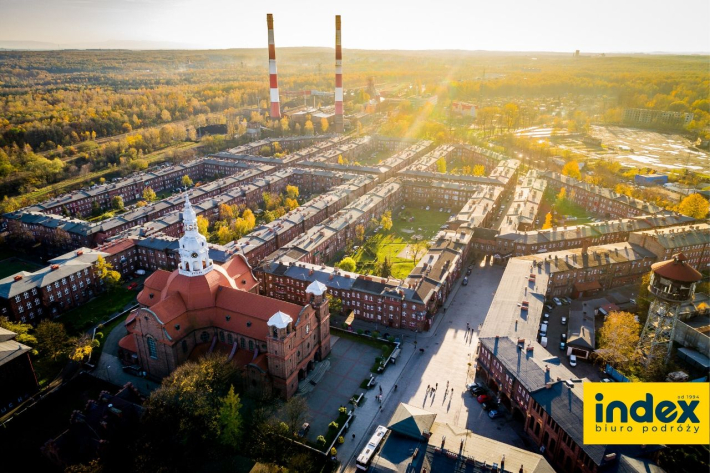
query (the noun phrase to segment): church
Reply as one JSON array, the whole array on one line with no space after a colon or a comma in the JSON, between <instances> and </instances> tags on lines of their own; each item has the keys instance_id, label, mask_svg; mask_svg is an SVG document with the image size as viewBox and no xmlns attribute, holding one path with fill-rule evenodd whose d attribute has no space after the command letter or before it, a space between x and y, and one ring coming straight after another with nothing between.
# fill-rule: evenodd
<instances>
[{"instance_id":1,"label":"church","mask_svg":"<svg viewBox=\"0 0 710 473\"><path fill-rule=\"evenodd\" d=\"M187 197L183 213L184 234L179 241L180 262L176 271L157 270L147 278L137 298L140 306L130 314L125 323L128 333L119 343L119 354L123 362L130 365L139 365L149 378L158 379L165 377L181 364L211 353L222 353L241 370L246 389L256 395L268 395L288 399L296 393L299 383L314 366L330 353L329 309L325 286L317 281L308 286L309 304L304 306L259 295L259 285L243 255L236 255L224 265L216 265L210 258L206 238L198 232L196 214Z\"/></svg>"}]
</instances>

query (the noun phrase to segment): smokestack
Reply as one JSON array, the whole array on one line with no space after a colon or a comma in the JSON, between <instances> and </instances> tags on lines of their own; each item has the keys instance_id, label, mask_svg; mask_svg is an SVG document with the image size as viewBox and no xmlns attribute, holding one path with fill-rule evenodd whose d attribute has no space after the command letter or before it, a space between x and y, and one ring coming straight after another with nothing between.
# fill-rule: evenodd
<instances>
[{"instance_id":1,"label":"smokestack","mask_svg":"<svg viewBox=\"0 0 710 473\"><path fill-rule=\"evenodd\" d=\"M340 15L336 15L335 21L336 23L336 38L335 57L336 61L335 70L335 129L336 133L344 133L343 110L343 94L342 71L342 60L341 37L341 19Z\"/></svg>"},{"instance_id":2,"label":"smokestack","mask_svg":"<svg viewBox=\"0 0 710 473\"><path fill-rule=\"evenodd\" d=\"M275 53L275 46L273 24L273 14L267 14L268 39L269 61L270 93L270 119L280 119L281 115L279 99L279 94L277 80L277 71Z\"/></svg>"}]
</instances>

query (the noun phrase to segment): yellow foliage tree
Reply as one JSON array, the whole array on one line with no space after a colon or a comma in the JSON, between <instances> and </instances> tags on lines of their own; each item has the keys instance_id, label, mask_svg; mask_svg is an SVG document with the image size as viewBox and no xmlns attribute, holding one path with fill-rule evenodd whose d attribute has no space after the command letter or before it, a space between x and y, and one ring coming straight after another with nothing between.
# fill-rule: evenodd
<instances>
[{"instance_id":1,"label":"yellow foliage tree","mask_svg":"<svg viewBox=\"0 0 710 473\"><path fill-rule=\"evenodd\" d=\"M325 117L321 119L321 129L325 134L329 128L329 124L327 118L326 119Z\"/></svg>"},{"instance_id":2,"label":"yellow foliage tree","mask_svg":"<svg viewBox=\"0 0 710 473\"><path fill-rule=\"evenodd\" d=\"M549 211L546 215L544 224L543 225L542 229L547 229L552 228L552 215Z\"/></svg>"},{"instance_id":3,"label":"yellow foliage tree","mask_svg":"<svg viewBox=\"0 0 710 473\"><path fill-rule=\"evenodd\" d=\"M484 176L485 174L485 167L482 165L475 165L473 168L472 175L475 176Z\"/></svg>"},{"instance_id":4,"label":"yellow foliage tree","mask_svg":"<svg viewBox=\"0 0 710 473\"><path fill-rule=\"evenodd\" d=\"M197 220L198 232L204 236L206 237L208 236L208 232L209 222L206 218L200 215L198 217L197 215Z\"/></svg>"},{"instance_id":5,"label":"yellow foliage tree","mask_svg":"<svg viewBox=\"0 0 710 473\"><path fill-rule=\"evenodd\" d=\"M581 173L579 169L579 165L577 161L570 161L563 166L562 174L571 177L575 179L581 180Z\"/></svg>"},{"instance_id":6,"label":"yellow foliage tree","mask_svg":"<svg viewBox=\"0 0 710 473\"><path fill-rule=\"evenodd\" d=\"M638 357L637 350L636 352L639 339L640 325L635 319L634 315L629 312L611 312L607 317L600 331L598 346L596 353L606 361L616 367L624 366L628 366L634 363Z\"/></svg>"},{"instance_id":7,"label":"yellow foliage tree","mask_svg":"<svg viewBox=\"0 0 710 473\"><path fill-rule=\"evenodd\" d=\"M678 212L684 215L698 219L704 219L708 214L710 203L699 194L692 194L683 199L678 206Z\"/></svg>"},{"instance_id":8,"label":"yellow foliage tree","mask_svg":"<svg viewBox=\"0 0 710 473\"><path fill-rule=\"evenodd\" d=\"M286 193L290 199L296 199L299 195L299 189L297 186L287 185L286 189Z\"/></svg>"},{"instance_id":9,"label":"yellow foliage tree","mask_svg":"<svg viewBox=\"0 0 710 473\"><path fill-rule=\"evenodd\" d=\"M393 225L391 214L391 211L387 211L382 215L380 220L380 224L385 231L387 231L391 229Z\"/></svg>"},{"instance_id":10,"label":"yellow foliage tree","mask_svg":"<svg viewBox=\"0 0 710 473\"><path fill-rule=\"evenodd\" d=\"M560 191L556 197L557 200L560 201L564 200L566 197L566 190L563 186Z\"/></svg>"},{"instance_id":11,"label":"yellow foliage tree","mask_svg":"<svg viewBox=\"0 0 710 473\"><path fill-rule=\"evenodd\" d=\"M154 190L150 187L146 187L143 192L142 196L145 201L150 202L156 200L157 196Z\"/></svg>"},{"instance_id":12,"label":"yellow foliage tree","mask_svg":"<svg viewBox=\"0 0 710 473\"><path fill-rule=\"evenodd\" d=\"M232 240L231 233L228 227L227 226L223 226L218 229L217 234L217 239L219 243L223 245L231 241Z\"/></svg>"}]
</instances>

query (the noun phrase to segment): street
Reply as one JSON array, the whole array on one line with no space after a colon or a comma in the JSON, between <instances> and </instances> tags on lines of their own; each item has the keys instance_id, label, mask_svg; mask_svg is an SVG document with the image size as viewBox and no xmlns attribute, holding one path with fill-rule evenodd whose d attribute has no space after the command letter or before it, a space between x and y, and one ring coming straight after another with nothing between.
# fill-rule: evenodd
<instances>
[{"instance_id":1,"label":"street","mask_svg":"<svg viewBox=\"0 0 710 473\"><path fill-rule=\"evenodd\" d=\"M499 266L485 267L479 265L474 268L468 286L460 286L460 282L445 306L447 311L437 314L441 319L430 332L417 335L417 348L424 348L423 353L414 348L412 335L404 339L405 352L409 357L397 380L384 379L382 383L386 394L381 413L358 412L358 417L351 427L349 434L356 433L356 441L348 441L339 448L339 457L343 463L343 471L355 472L355 457L362 449L378 425L386 425L399 403L404 402L437 414L437 422L443 422L466 428L476 433L522 448L527 448L518 433L515 422L504 417L492 421L473 396L465 390L465 385L473 380L478 325L483 323L495 291L498 287L504 268ZM435 387L439 383L435 393L427 392L427 387ZM399 387L395 392L392 388L394 383ZM467 322L472 330L467 333Z\"/></svg>"}]
</instances>

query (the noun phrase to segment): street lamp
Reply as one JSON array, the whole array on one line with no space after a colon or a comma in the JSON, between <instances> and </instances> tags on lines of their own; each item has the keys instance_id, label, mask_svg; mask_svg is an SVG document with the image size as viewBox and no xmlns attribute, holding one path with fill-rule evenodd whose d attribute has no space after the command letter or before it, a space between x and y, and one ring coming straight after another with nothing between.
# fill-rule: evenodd
<instances>
[{"instance_id":1,"label":"street lamp","mask_svg":"<svg viewBox=\"0 0 710 473\"><path fill-rule=\"evenodd\" d=\"M104 368L106 372L107 379L110 383L111 382L109 373L109 369L112 367L109 365Z\"/></svg>"}]
</instances>

